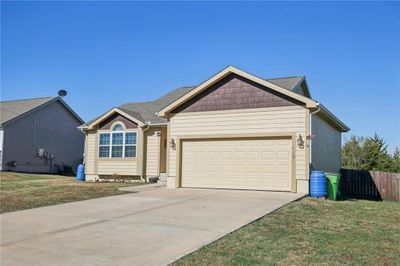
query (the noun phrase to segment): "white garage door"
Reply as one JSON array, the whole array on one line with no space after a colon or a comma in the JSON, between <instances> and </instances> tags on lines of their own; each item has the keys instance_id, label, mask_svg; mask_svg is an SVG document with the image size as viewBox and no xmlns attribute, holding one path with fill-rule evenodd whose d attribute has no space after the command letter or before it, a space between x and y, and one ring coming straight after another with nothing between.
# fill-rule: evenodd
<instances>
[{"instance_id":1,"label":"white garage door","mask_svg":"<svg viewBox=\"0 0 400 266\"><path fill-rule=\"evenodd\" d=\"M182 140L182 179L181 183L182 187L217 188L242 189L264 190L291 191L291 155L292 143L290 138L254 138L251 139Z\"/></svg>"}]
</instances>

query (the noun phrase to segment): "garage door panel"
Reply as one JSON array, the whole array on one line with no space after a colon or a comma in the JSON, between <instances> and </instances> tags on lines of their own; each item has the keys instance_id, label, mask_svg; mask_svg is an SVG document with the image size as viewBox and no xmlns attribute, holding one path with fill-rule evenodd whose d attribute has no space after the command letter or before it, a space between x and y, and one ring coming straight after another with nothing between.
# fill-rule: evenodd
<instances>
[{"instance_id":1,"label":"garage door panel","mask_svg":"<svg viewBox=\"0 0 400 266\"><path fill-rule=\"evenodd\" d=\"M282 165L278 165L276 168L276 173L277 175L282 174L286 175L289 174L290 174L290 168L288 166Z\"/></svg>"},{"instance_id":2,"label":"garage door panel","mask_svg":"<svg viewBox=\"0 0 400 266\"><path fill-rule=\"evenodd\" d=\"M290 152L288 151L280 151L282 152L277 152L276 155L276 159L281 160L279 159L283 159L286 160L290 158Z\"/></svg>"},{"instance_id":3,"label":"garage door panel","mask_svg":"<svg viewBox=\"0 0 400 266\"><path fill-rule=\"evenodd\" d=\"M247 172L249 175L254 174L258 176L258 175L262 174L262 172L261 165L259 164L255 164L257 165L248 165L247 168Z\"/></svg>"},{"instance_id":4,"label":"garage door panel","mask_svg":"<svg viewBox=\"0 0 400 266\"><path fill-rule=\"evenodd\" d=\"M210 151L208 155L208 158L211 160L215 160L219 159L220 155L218 151Z\"/></svg>"},{"instance_id":5,"label":"garage door panel","mask_svg":"<svg viewBox=\"0 0 400 266\"><path fill-rule=\"evenodd\" d=\"M272 190L291 191L291 138L283 139L260 138L258 139L228 139L206 140L184 140L182 143L182 187L222 188L245 189Z\"/></svg>"}]
</instances>

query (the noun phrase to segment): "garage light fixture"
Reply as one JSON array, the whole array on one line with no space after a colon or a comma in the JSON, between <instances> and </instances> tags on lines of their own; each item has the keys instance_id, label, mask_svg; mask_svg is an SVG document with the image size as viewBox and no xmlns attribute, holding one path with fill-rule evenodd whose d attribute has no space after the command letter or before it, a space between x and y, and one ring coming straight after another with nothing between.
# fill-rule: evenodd
<instances>
[{"instance_id":1,"label":"garage light fixture","mask_svg":"<svg viewBox=\"0 0 400 266\"><path fill-rule=\"evenodd\" d=\"M304 147L304 141L302 136L301 133L297 139L297 144L300 149L303 149Z\"/></svg>"},{"instance_id":2,"label":"garage light fixture","mask_svg":"<svg viewBox=\"0 0 400 266\"><path fill-rule=\"evenodd\" d=\"M169 144L170 144L170 148L174 150L176 149L176 144L174 139L172 138L171 137Z\"/></svg>"}]
</instances>

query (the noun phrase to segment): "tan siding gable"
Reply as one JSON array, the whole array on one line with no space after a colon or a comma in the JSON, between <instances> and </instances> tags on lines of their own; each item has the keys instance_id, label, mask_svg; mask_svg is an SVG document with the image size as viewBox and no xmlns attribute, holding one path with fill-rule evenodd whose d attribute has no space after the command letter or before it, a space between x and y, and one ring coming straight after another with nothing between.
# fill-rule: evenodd
<instances>
[{"instance_id":1,"label":"tan siding gable","mask_svg":"<svg viewBox=\"0 0 400 266\"><path fill-rule=\"evenodd\" d=\"M300 133L304 138L306 135L306 109L299 106L292 106L288 107L264 108L239 110L204 112L182 113L172 115L170 119L170 137L175 138L182 136L220 135L227 134L270 134L294 133L297 138ZM296 144L296 150L295 154L296 166L295 174L297 179L307 179L306 172L306 148L301 149ZM176 150L169 149L169 176L176 176Z\"/></svg>"}]
</instances>

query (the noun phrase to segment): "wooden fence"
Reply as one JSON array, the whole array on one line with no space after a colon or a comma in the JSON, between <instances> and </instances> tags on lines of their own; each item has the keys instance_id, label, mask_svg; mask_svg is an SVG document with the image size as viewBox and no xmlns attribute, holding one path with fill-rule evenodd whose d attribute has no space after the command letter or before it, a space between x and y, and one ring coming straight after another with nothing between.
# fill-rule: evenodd
<instances>
[{"instance_id":1,"label":"wooden fence","mask_svg":"<svg viewBox=\"0 0 400 266\"><path fill-rule=\"evenodd\" d=\"M400 202L400 173L391 173L374 171L356 170L341 169L341 177L339 187L340 194L345 196L359 198L366 198L371 199L395 201Z\"/></svg>"}]
</instances>

